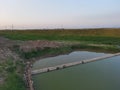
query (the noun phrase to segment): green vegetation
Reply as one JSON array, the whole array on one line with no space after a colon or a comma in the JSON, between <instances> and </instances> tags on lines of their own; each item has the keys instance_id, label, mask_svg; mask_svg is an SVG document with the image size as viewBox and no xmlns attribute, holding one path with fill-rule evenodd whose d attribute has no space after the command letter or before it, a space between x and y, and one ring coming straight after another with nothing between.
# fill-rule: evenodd
<instances>
[{"instance_id":1,"label":"green vegetation","mask_svg":"<svg viewBox=\"0 0 120 90\"><path fill-rule=\"evenodd\" d=\"M73 30L67 30L61 29L59 30L13 30L15 31L6 30L0 31L0 36L6 37L10 39L17 40L21 40L25 41L30 40L40 40L59 41L65 41L65 43L62 47L56 48L49 48L47 47L43 49L33 50L30 52L26 52L20 51L19 46L20 45L15 45L13 46L13 50L19 54L25 59L30 60L31 58L57 55L61 54L68 53L75 50L86 50L106 52L120 52L120 29L89 29L81 30L77 29ZM25 87L22 76L24 70L24 66L23 62L19 61L20 60L16 61L11 59L3 62L1 63L0 61L0 78L1 76L4 80L3 84L0 84L0 90L25 90ZM66 42L67 40L67 44Z\"/></svg>"},{"instance_id":2,"label":"green vegetation","mask_svg":"<svg viewBox=\"0 0 120 90\"><path fill-rule=\"evenodd\" d=\"M0 74L3 79L4 77L4 81L0 86L0 90L27 90L25 88L25 84L24 83L22 74L24 70L24 65L21 63L23 62L17 61L16 62L11 59L7 60L5 62L1 63L0 64L0 68L1 66L0 70Z\"/></svg>"},{"instance_id":3,"label":"green vegetation","mask_svg":"<svg viewBox=\"0 0 120 90\"><path fill-rule=\"evenodd\" d=\"M47 55L51 56L49 55L57 55L67 53L72 51L71 47L61 47L59 48L46 48L42 50L38 50L36 51L34 50L30 52L21 52L21 56L25 58L26 59L30 59L34 57L38 57Z\"/></svg>"},{"instance_id":4,"label":"green vegetation","mask_svg":"<svg viewBox=\"0 0 120 90\"><path fill-rule=\"evenodd\" d=\"M34 50L30 52L19 52L24 58L29 59L33 57L42 56L48 54L58 54L66 52L69 52L75 49L83 49L100 50L105 51L119 52L120 40L120 29L82 29L71 29L67 30L61 29L55 30L55 29L53 30L16 30L12 31L8 30L4 31L0 31L0 35L1 35L10 39L17 40L47 40L64 41L69 41L74 44L71 46L69 46L69 45L65 47L66 46L62 47L53 49L49 48L46 48L42 50L38 50L36 51ZM73 43L77 42L80 43L76 45ZM13 47L17 49L15 50L18 51L17 46ZM94 45L89 45L91 44L96 44Z\"/></svg>"},{"instance_id":5,"label":"green vegetation","mask_svg":"<svg viewBox=\"0 0 120 90\"><path fill-rule=\"evenodd\" d=\"M69 30L64 30L60 29L62 30L28 30L30 31L24 30L19 31L21 30L8 31L10 30L4 31L0 31L0 35L4 36L11 39L18 40L57 40L61 41L59 40L66 41L74 41L85 42L89 43L102 44L117 45L120 45L120 29L88 29L78 30L80 29L72 30L73 29Z\"/></svg>"},{"instance_id":6,"label":"green vegetation","mask_svg":"<svg viewBox=\"0 0 120 90\"><path fill-rule=\"evenodd\" d=\"M98 52L109 52L113 53L117 52L115 53L120 52L120 48L119 50L116 46L96 46L84 44L77 44L75 45L70 45L57 48L45 48L42 50L34 50L30 52L19 52L24 59L29 59L37 57L47 56L48 54L48 56L52 55L56 55L68 53L76 50L88 50Z\"/></svg>"},{"instance_id":7,"label":"green vegetation","mask_svg":"<svg viewBox=\"0 0 120 90\"><path fill-rule=\"evenodd\" d=\"M5 82L6 82L4 85L0 86L0 90L26 90L25 87L24 83L21 76L20 77L17 73L13 72L8 74Z\"/></svg>"}]
</instances>

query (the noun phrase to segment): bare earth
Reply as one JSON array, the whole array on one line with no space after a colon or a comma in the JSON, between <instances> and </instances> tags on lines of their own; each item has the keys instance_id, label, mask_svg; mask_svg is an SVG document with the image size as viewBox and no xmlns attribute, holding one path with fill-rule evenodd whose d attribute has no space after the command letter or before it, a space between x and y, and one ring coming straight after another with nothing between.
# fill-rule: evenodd
<instances>
[{"instance_id":1,"label":"bare earth","mask_svg":"<svg viewBox=\"0 0 120 90\"><path fill-rule=\"evenodd\" d=\"M21 43L17 41L13 41L2 37L0 37L0 62L5 60L9 58L14 58L12 59L16 60L20 59L18 55L10 50L10 48L14 45L19 44Z\"/></svg>"},{"instance_id":2,"label":"bare earth","mask_svg":"<svg viewBox=\"0 0 120 90\"><path fill-rule=\"evenodd\" d=\"M20 44L20 49L24 51L24 52L28 52L33 50L37 50L40 49L38 50L42 49L47 48L45 47L50 48L56 48L61 46L63 44L59 42L50 41L44 40L37 40L35 41L28 41L24 42L21 46Z\"/></svg>"},{"instance_id":3,"label":"bare earth","mask_svg":"<svg viewBox=\"0 0 120 90\"><path fill-rule=\"evenodd\" d=\"M63 44L59 42L49 41L42 40L30 41L19 41L15 40L17 41L13 40L10 40L6 38L2 37L0 37L0 67L2 67L2 64L6 62L6 60L7 60L11 59L15 61L18 60L22 60L22 58L20 58L18 54L12 51L11 48L16 45L19 45L20 46L20 50L23 50L24 52L28 52L32 50L34 50L41 49L39 50L46 48L44 47L51 48L56 48L62 46L60 45L64 45ZM0 83L1 85L4 81L4 77L2 76L5 76L4 73L0 73Z\"/></svg>"},{"instance_id":4,"label":"bare earth","mask_svg":"<svg viewBox=\"0 0 120 90\"><path fill-rule=\"evenodd\" d=\"M16 60L20 59L20 57L14 52L9 49L15 45L19 45L21 50L28 52L32 50L40 49L44 49L45 47L52 48L56 48L62 46L63 44L59 42L49 41L42 40L30 41L23 41L25 42L21 41L18 41L10 40L6 38L0 37L0 61L2 61L9 58L10 57L11 57Z\"/></svg>"}]
</instances>

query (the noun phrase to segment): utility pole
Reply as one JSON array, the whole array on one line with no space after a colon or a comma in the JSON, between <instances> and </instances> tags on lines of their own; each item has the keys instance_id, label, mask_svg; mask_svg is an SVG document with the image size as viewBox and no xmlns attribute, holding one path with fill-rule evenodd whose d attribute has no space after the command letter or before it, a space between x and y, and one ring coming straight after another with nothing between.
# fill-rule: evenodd
<instances>
[{"instance_id":1,"label":"utility pole","mask_svg":"<svg viewBox=\"0 0 120 90\"><path fill-rule=\"evenodd\" d=\"M12 23L11 29L12 31L14 27Z\"/></svg>"}]
</instances>

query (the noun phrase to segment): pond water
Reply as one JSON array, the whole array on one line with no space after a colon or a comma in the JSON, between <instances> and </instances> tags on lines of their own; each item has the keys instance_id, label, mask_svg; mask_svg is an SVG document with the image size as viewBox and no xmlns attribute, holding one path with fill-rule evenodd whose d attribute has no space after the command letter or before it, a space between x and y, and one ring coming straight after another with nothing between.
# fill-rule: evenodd
<instances>
[{"instance_id":1,"label":"pond water","mask_svg":"<svg viewBox=\"0 0 120 90\"><path fill-rule=\"evenodd\" d=\"M47 67L59 65L67 63L74 62L82 60L91 59L97 57L103 56L107 54L103 53L98 53L94 52L82 51L76 51L74 52L73 52L69 54L56 56L55 57L51 57L43 59L37 61L33 64L33 68L32 69L34 70Z\"/></svg>"},{"instance_id":2,"label":"pond water","mask_svg":"<svg viewBox=\"0 0 120 90\"><path fill-rule=\"evenodd\" d=\"M104 60L94 62L80 65L64 69L47 73L40 74L33 76L34 86L35 86L35 90L120 90L120 56L116 56L116 57L109 58ZM43 59L39 61L37 61L34 65L33 69L35 69L45 67L52 65L55 65L60 64L65 62L66 63L70 62L77 61L90 58L102 56L107 55L103 53L88 52L86 51L76 51L78 52L73 52L68 55L62 55L60 56ZM52 64L47 64L50 63Z\"/></svg>"}]
</instances>

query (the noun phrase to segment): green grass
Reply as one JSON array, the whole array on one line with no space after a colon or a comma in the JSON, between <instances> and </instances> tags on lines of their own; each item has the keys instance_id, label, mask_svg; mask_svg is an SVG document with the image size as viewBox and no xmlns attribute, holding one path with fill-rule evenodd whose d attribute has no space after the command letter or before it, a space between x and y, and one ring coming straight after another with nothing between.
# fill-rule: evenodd
<instances>
[{"instance_id":1,"label":"green grass","mask_svg":"<svg viewBox=\"0 0 120 90\"><path fill-rule=\"evenodd\" d=\"M70 45L57 48L45 48L42 50L34 50L30 52L20 52L22 51L19 52L23 58L28 60L32 58L40 57L48 55L48 56L52 55L56 55L68 53L76 50L86 50L98 52L108 52L115 53L120 52L120 48L119 50L116 46L96 46L85 44L76 44L74 45Z\"/></svg>"},{"instance_id":2,"label":"green grass","mask_svg":"<svg viewBox=\"0 0 120 90\"><path fill-rule=\"evenodd\" d=\"M38 50L36 51L34 50L30 52L20 52L21 56L26 59L30 59L35 57L39 57L47 55L57 55L67 53L72 51L71 47L62 47L58 48L45 48L42 50Z\"/></svg>"},{"instance_id":3,"label":"green grass","mask_svg":"<svg viewBox=\"0 0 120 90\"><path fill-rule=\"evenodd\" d=\"M26 90L25 85L24 83L22 74L24 70L24 64L23 66L22 62L18 61L15 61L11 59L6 60L4 63L2 63L0 64L1 68L2 66L0 74L2 77L3 79L4 77L4 81L3 84L0 84L0 90Z\"/></svg>"},{"instance_id":4,"label":"green grass","mask_svg":"<svg viewBox=\"0 0 120 90\"><path fill-rule=\"evenodd\" d=\"M11 31L7 30L9 31L0 31L0 35L11 39L18 40L50 40L65 41L72 41L85 42L89 43L102 44L117 45L120 45L120 29L94 29L82 30L76 29L78 30L27 30L29 31L25 30L19 31L20 30Z\"/></svg>"},{"instance_id":5,"label":"green grass","mask_svg":"<svg viewBox=\"0 0 120 90\"><path fill-rule=\"evenodd\" d=\"M12 73L8 73L7 77L5 81L5 85L4 83L1 87L0 85L0 90L26 90L22 77L17 74L18 73L13 72Z\"/></svg>"}]
</instances>

